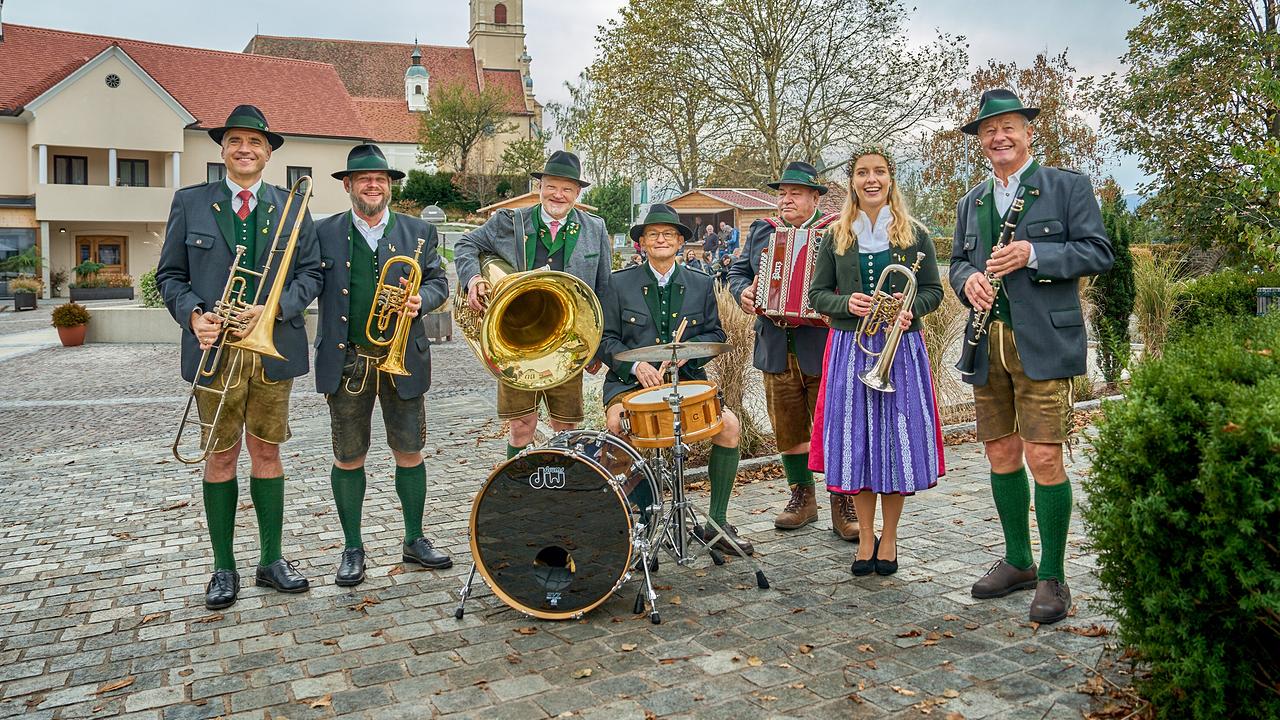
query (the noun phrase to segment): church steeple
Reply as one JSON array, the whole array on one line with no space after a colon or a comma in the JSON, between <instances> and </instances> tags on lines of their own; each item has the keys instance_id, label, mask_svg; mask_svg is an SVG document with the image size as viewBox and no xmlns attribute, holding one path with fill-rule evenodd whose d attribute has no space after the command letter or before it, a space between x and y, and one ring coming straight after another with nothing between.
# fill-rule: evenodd
<instances>
[{"instance_id":1,"label":"church steeple","mask_svg":"<svg viewBox=\"0 0 1280 720\"><path fill-rule=\"evenodd\" d=\"M525 33L523 21L523 0L470 0L471 27L468 37L468 45L472 47L478 60L484 68L495 69L523 70L520 59L525 51Z\"/></svg>"},{"instance_id":2,"label":"church steeple","mask_svg":"<svg viewBox=\"0 0 1280 720\"><path fill-rule=\"evenodd\" d=\"M422 54L415 39L414 49L410 56L411 63L405 73L405 98L410 111L424 112L428 110L429 80L429 73L421 63Z\"/></svg>"}]
</instances>

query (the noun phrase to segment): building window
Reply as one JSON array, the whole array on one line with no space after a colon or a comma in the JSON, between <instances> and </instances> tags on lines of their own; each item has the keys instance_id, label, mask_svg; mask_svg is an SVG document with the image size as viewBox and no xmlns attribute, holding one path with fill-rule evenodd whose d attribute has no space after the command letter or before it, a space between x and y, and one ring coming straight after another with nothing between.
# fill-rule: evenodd
<instances>
[{"instance_id":1,"label":"building window","mask_svg":"<svg viewBox=\"0 0 1280 720\"><path fill-rule=\"evenodd\" d=\"M66 184L87 185L87 157L81 156L68 156L54 155L54 184Z\"/></svg>"},{"instance_id":2,"label":"building window","mask_svg":"<svg viewBox=\"0 0 1280 720\"><path fill-rule=\"evenodd\" d=\"M0 261L6 260L22 253L36 245L36 230L23 228L0 228ZM19 273L11 271L0 271L0 296L9 297L13 294L8 288L8 280L14 278Z\"/></svg>"},{"instance_id":3,"label":"building window","mask_svg":"<svg viewBox=\"0 0 1280 720\"><path fill-rule=\"evenodd\" d=\"M118 159L118 185L133 187L149 187L148 176L148 161L139 159Z\"/></svg>"},{"instance_id":4,"label":"building window","mask_svg":"<svg viewBox=\"0 0 1280 720\"><path fill-rule=\"evenodd\" d=\"M303 176L312 176L312 171L311 167L295 166L287 166L287 187L292 188L295 183Z\"/></svg>"},{"instance_id":5,"label":"building window","mask_svg":"<svg viewBox=\"0 0 1280 720\"><path fill-rule=\"evenodd\" d=\"M211 183L215 183L223 181L226 175L226 166L222 163L207 163L207 181Z\"/></svg>"},{"instance_id":6,"label":"building window","mask_svg":"<svg viewBox=\"0 0 1280 720\"><path fill-rule=\"evenodd\" d=\"M496 24L503 25L507 24L507 9L504 3L498 3L494 9L494 21Z\"/></svg>"}]
</instances>

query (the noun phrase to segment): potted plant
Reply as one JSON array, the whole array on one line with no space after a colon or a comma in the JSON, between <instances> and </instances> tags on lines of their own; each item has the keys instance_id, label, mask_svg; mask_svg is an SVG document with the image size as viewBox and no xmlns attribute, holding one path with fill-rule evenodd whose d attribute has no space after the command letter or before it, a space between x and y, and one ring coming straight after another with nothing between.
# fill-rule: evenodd
<instances>
[{"instance_id":1,"label":"potted plant","mask_svg":"<svg viewBox=\"0 0 1280 720\"><path fill-rule=\"evenodd\" d=\"M87 325L91 315L86 307L75 302L69 302L54 309L51 319L53 325L57 330L62 344L67 347L79 346L84 343Z\"/></svg>"},{"instance_id":2,"label":"potted plant","mask_svg":"<svg viewBox=\"0 0 1280 720\"><path fill-rule=\"evenodd\" d=\"M31 276L18 276L8 282L9 291L13 294L15 311L37 309L37 297L43 288L40 280Z\"/></svg>"}]
</instances>

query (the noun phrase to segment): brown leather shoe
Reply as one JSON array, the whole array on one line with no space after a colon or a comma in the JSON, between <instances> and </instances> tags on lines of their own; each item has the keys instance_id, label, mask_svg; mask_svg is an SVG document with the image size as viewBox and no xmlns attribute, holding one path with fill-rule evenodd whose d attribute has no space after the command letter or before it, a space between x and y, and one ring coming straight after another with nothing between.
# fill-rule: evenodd
<instances>
[{"instance_id":1,"label":"brown leather shoe","mask_svg":"<svg viewBox=\"0 0 1280 720\"><path fill-rule=\"evenodd\" d=\"M1033 622L1044 624L1050 624L1055 623L1067 617L1072 604L1070 592L1068 586L1055 579L1038 581L1035 594L1030 606L1029 618Z\"/></svg>"},{"instance_id":2,"label":"brown leather shoe","mask_svg":"<svg viewBox=\"0 0 1280 720\"><path fill-rule=\"evenodd\" d=\"M1019 569L1002 559L992 565L985 575L972 586L971 594L974 598L987 599L1003 597L1015 591L1031 588L1037 586L1037 566L1033 563L1027 570Z\"/></svg>"},{"instance_id":3,"label":"brown leather shoe","mask_svg":"<svg viewBox=\"0 0 1280 720\"><path fill-rule=\"evenodd\" d=\"M840 539L851 542L859 541L859 530L853 498L847 495L830 493L832 530Z\"/></svg>"},{"instance_id":4,"label":"brown leather shoe","mask_svg":"<svg viewBox=\"0 0 1280 720\"><path fill-rule=\"evenodd\" d=\"M750 541L738 535L736 527L731 524L726 523L721 526L727 539L721 536L711 547L727 555L740 556L744 554L748 556L754 555L754 547ZM701 529L695 528L695 532L700 532L700 538L709 539L717 534L709 523ZM738 549L731 544L729 540L736 542ZM742 552L737 551L740 547Z\"/></svg>"},{"instance_id":5,"label":"brown leather shoe","mask_svg":"<svg viewBox=\"0 0 1280 720\"><path fill-rule=\"evenodd\" d=\"M814 486L804 487L796 485L791 487L791 496L789 502L780 514L775 518L775 527L779 529L788 530L798 529L817 520L818 512Z\"/></svg>"}]
</instances>

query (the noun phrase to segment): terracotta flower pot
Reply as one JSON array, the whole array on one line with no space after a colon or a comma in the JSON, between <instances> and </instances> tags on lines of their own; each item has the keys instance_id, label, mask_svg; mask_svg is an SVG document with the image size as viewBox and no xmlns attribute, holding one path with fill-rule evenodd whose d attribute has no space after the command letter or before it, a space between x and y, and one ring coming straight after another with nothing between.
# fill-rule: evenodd
<instances>
[{"instance_id":1,"label":"terracotta flower pot","mask_svg":"<svg viewBox=\"0 0 1280 720\"><path fill-rule=\"evenodd\" d=\"M56 327L61 343L66 347L81 346L84 342L87 330L87 323L69 327Z\"/></svg>"}]
</instances>

